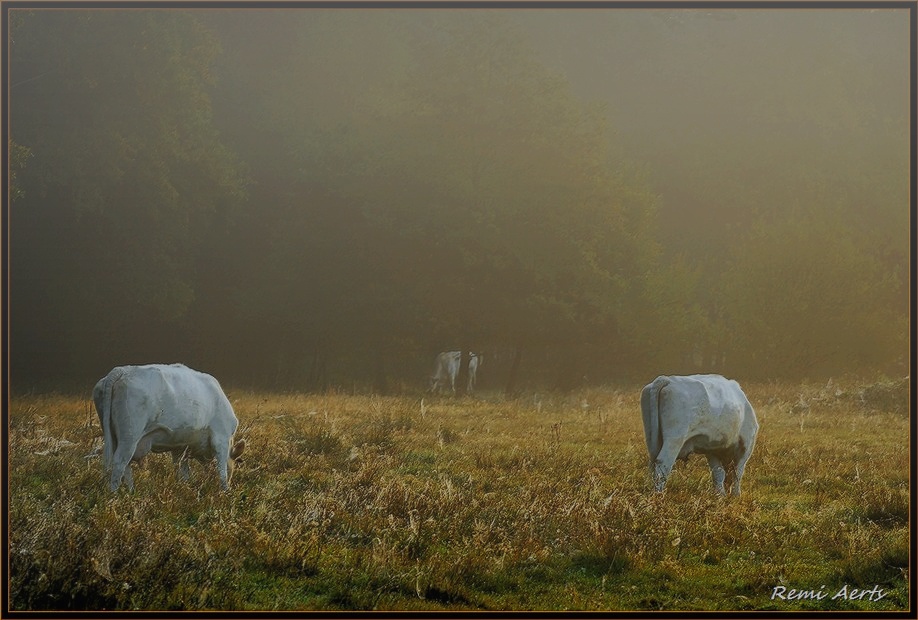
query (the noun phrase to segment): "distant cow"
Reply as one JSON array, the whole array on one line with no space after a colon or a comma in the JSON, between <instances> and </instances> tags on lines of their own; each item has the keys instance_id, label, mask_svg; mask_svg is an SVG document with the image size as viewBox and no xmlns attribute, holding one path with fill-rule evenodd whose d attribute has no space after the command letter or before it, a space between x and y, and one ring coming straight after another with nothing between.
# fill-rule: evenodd
<instances>
[{"instance_id":1,"label":"distant cow","mask_svg":"<svg viewBox=\"0 0 918 620\"><path fill-rule=\"evenodd\" d=\"M442 352L436 357L434 370L430 378L429 392L446 390L447 384L451 392L455 394L455 384L461 361L461 351L451 351L449 352ZM473 392L477 377L477 370L481 362L482 355L469 352L469 357L467 392Z\"/></svg>"},{"instance_id":2,"label":"distant cow","mask_svg":"<svg viewBox=\"0 0 918 620\"><path fill-rule=\"evenodd\" d=\"M164 365L155 364L139 366L120 366L113 369L94 386L93 397L103 431L104 445L103 455L106 471L111 470L110 487L113 492L118 489L123 479L129 488L134 489L130 461L140 462L148 452L170 452L174 462L180 463L180 477L187 478L189 474L188 456L204 463L215 457L222 489L229 489L235 461L244 449L245 441L233 442L238 422L231 405L215 378L180 364Z\"/></svg>"},{"instance_id":3,"label":"distant cow","mask_svg":"<svg viewBox=\"0 0 918 620\"><path fill-rule=\"evenodd\" d=\"M738 383L718 375L693 375L689 376L660 376L642 389L641 396L641 408L651 471L657 492L662 490L677 458L684 460L693 452L704 454L707 458L716 492L725 494L724 480L728 473L733 479L732 493L738 496L745 466L753 450L759 426L753 409Z\"/></svg>"},{"instance_id":4,"label":"distant cow","mask_svg":"<svg viewBox=\"0 0 918 620\"><path fill-rule=\"evenodd\" d=\"M468 368L468 377L467 392L471 393L474 389L477 378L477 370L482 360L482 355L480 354L470 353L470 356Z\"/></svg>"}]
</instances>

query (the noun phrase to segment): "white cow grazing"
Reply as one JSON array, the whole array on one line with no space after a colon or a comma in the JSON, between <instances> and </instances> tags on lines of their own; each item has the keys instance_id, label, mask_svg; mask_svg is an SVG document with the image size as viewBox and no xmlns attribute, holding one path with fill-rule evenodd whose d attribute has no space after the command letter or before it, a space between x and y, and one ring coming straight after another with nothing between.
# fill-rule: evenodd
<instances>
[{"instance_id":1,"label":"white cow grazing","mask_svg":"<svg viewBox=\"0 0 918 620\"><path fill-rule=\"evenodd\" d=\"M715 489L720 494L725 494L724 481L728 472L733 478L732 494L740 495L740 486L745 466L753 450L759 426L753 409L738 383L718 375L693 375L689 376L660 376L642 389L641 406L646 442L656 490L661 492L677 458L686 460L689 454L696 452L707 456Z\"/></svg>"},{"instance_id":2,"label":"white cow grazing","mask_svg":"<svg viewBox=\"0 0 918 620\"><path fill-rule=\"evenodd\" d=\"M458 372L461 359L461 351L451 351L447 352L442 352L436 356L434 370L430 378L429 392L442 391L448 386L451 391L455 394L455 382Z\"/></svg>"},{"instance_id":3,"label":"white cow grazing","mask_svg":"<svg viewBox=\"0 0 918 620\"><path fill-rule=\"evenodd\" d=\"M470 353L470 358L468 368L468 377L467 392L471 393L473 391L477 378L477 369L482 361L482 355L478 354Z\"/></svg>"},{"instance_id":4,"label":"white cow grazing","mask_svg":"<svg viewBox=\"0 0 918 620\"><path fill-rule=\"evenodd\" d=\"M203 463L215 458L222 488L228 489L236 459L244 449L245 441L233 442L238 422L231 405L215 378L180 364L165 365L154 364L138 366L120 366L113 369L94 386L93 397L103 431L104 444L103 457L106 470L111 469L110 488L116 492L123 478L129 488L134 489L130 461L138 462L150 452L171 452L174 462L180 462L180 476L188 478L190 468L186 457L192 457Z\"/></svg>"},{"instance_id":5,"label":"white cow grazing","mask_svg":"<svg viewBox=\"0 0 918 620\"><path fill-rule=\"evenodd\" d=\"M435 367L430 379L429 392L445 390L447 384L451 392L455 394L455 384L461 361L461 351L450 351L439 353L435 360ZM470 353L468 372L467 392L472 392L477 378L477 370L482 360L480 354Z\"/></svg>"}]
</instances>

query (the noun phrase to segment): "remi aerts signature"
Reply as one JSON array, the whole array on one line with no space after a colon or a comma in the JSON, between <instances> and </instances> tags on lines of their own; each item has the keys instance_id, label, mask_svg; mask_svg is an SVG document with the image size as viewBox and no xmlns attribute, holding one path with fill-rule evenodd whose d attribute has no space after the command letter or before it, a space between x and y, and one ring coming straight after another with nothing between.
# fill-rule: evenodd
<instances>
[{"instance_id":1,"label":"remi aerts signature","mask_svg":"<svg viewBox=\"0 0 918 620\"><path fill-rule=\"evenodd\" d=\"M784 586L775 586L771 595L771 599L792 600L820 600L828 598L832 600L860 600L879 601L887 595L877 584L871 590L854 588L846 585L835 591L826 590L827 585L823 585L817 590L809 590L789 589Z\"/></svg>"}]
</instances>

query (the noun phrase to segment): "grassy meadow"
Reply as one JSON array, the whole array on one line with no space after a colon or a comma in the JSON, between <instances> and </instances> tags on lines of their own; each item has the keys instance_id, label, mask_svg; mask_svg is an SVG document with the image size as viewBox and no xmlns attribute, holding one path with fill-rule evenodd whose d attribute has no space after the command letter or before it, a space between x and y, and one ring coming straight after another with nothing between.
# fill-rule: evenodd
<instances>
[{"instance_id":1,"label":"grassy meadow","mask_svg":"<svg viewBox=\"0 0 918 620\"><path fill-rule=\"evenodd\" d=\"M909 608L909 446L908 391L901 382L854 382L744 385L762 428L738 498L715 497L704 456L678 462L664 494L651 494L637 386L507 399L486 394L465 398L398 396L273 394L229 391L247 447L229 493L221 493L214 469L193 462L191 481L179 481L169 455L152 455L134 468L136 492L110 493L103 482L101 458L88 456L101 442L101 430L88 396L40 395L14 397L9 404L9 494L10 604L13 609L499 610L901 610ZM778 586L822 595L798 600L771 598ZM879 587L884 598L848 600L835 594Z\"/></svg>"}]
</instances>

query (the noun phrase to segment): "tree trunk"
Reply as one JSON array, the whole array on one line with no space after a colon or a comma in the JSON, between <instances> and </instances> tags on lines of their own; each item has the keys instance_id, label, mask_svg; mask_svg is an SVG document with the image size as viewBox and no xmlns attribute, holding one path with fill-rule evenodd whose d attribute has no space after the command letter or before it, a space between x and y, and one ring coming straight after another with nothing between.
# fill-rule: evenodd
<instances>
[{"instance_id":1,"label":"tree trunk","mask_svg":"<svg viewBox=\"0 0 918 620\"><path fill-rule=\"evenodd\" d=\"M309 373L308 384L309 391L316 392L322 392L326 391L328 386L327 377L327 370L326 357L319 347L315 347L313 354L313 359Z\"/></svg>"},{"instance_id":2,"label":"tree trunk","mask_svg":"<svg viewBox=\"0 0 918 620\"><path fill-rule=\"evenodd\" d=\"M388 394L389 387L385 371L384 356L378 349L375 355L374 374L374 390L377 394L384 395Z\"/></svg>"},{"instance_id":3,"label":"tree trunk","mask_svg":"<svg viewBox=\"0 0 918 620\"><path fill-rule=\"evenodd\" d=\"M505 389L505 395L510 396L514 396L516 392L516 387L518 376L518 372L521 361L522 350L520 346L515 348L511 367L507 383Z\"/></svg>"}]
</instances>

